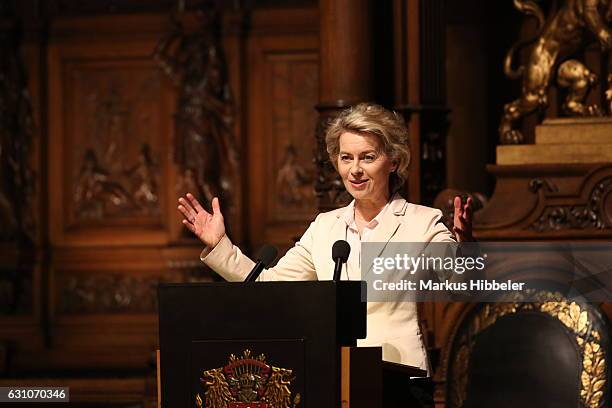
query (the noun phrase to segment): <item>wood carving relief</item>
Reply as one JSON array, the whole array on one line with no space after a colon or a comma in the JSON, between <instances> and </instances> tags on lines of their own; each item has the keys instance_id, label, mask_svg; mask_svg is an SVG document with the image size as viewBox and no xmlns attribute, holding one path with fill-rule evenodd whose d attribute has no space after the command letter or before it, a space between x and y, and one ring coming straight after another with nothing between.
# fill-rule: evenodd
<instances>
[{"instance_id":1,"label":"wood carving relief","mask_svg":"<svg viewBox=\"0 0 612 408\"><path fill-rule=\"evenodd\" d=\"M134 273L124 273L106 270L83 273L79 272L67 271L59 273L57 295L59 312L64 315L77 314L94 314L103 313L107 314L130 313L157 313L157 288L159 283L182 282L188 283L201 282L209 282L215 279L214 274L201 266L201 262L197 259L193 261L168 261L168 269L161 274L152 274Z\"/></svg>"},{"instance_id":2,"label":"wood carving relief","mask_svg":"<svg viewBox=\"0 0 612 408\"><path fill-rule=\"evenodd\" d=\"M298 208L306 206L311 202L313 196L310 181L312 178L312 172L309 172L307 168L299 163L299 156L295 146L289 142L285 147L279 167L276 179L276 188L278 192L278 197L281 204L288 207Z\"/></svg>"},{"instance_id":3,"label":"wood carving relief","mask_svg":"<svg viewBox=\"0 0 612 408\"><path fill-rule=\"evenodd\" d=\"M175 116L176 130L176 151L175 160L180 169L181 179L177 189L179 193L190 192L198 195L207 206L215 196L220 197L222 206L226 208L232 207L238 181L238 155L234 133L234 104L230 90L227 75L227 68L221 44L219 21L220 15L218 10L204 6L198 13L197 29L190 33L176 15L171 20L173 29L156 44L155 57L166 73L174 82L178 89L178 104Z\"/></svg>"},{"instance_id":4,"label":"wood carving relief","mask_svg":"<svg viewBox=\"0 0 612 408\"><path fill-rule=\"evenodd\" d=\"M74 89L74 108L78 107L79 114L75 121L75 137L78 148L74 150L73 166L72 209L74 221L92 219L113 219L131 216L158 216L160 211L159 189L160 159L159 142L152 137L157 124L157 107L154 101L159 98L161 87L161 74L154 70L142 68L123 70L79 67L73 71Z\"/></svg>"},{"instance_id":5,"label":"wood carving relief","mask_svg":"<svg viewBox=\"0 0 612 408\"><path fill-rule=\"evenodd\" d=\"M0 315L8 315L25 314L32 311L33 305L33 268L29 265L23 265L18 267L0 268Z\"/></svg>"},{"instance_id":6,"label":"wood carving relief","mask_svg":"<svg viewBox=\"0 0 612 408\"><path fill-rule=\"evenodd\" d=\"M284 10L254 10L253 15L252 35L247 42L247 56L248 110L247 115L248 135L247 146L249 153L245 170L247 188L249 192L248 219L248 235L251 248L255 249L265 243L276 245L281 253L293 245L297 237L301 235L316 213L316 197L312 187L316 177L315 166L312 159L315 148L314 131L317 115L315 108L318 98L319 78L317 21L312 9Z\"/></svg>"},{"instance_id":7,"label":"wood carving relief","mask_svg":"<svg viewBox=\"0 0 612 408\"><path fill-rule=\"evenodd\" d=\"M530 228L538 232L563 230L572 229L587 230L591 229L598 230L608 229L612 228L612 177L608 177L598 182L590 193L588 198L584 204L570 205L561 205L546 207L540 217L530 225Z\"/></svg>"},{"instance_id":8,"label":"wood carving relief","mask_svg":"<svg viewBox=\"0 0 612 408\"><path fill-rule=\"evenodd\" d=\"M565 236L586 238L595 237L609 237L612 230L612 167L608 164L590 164L540 165L516 169L520 166L494 166L490 167L498 179L496 191L487 205L475 214L475 235L480 239L502 239L510 237L514 239L558 239Z\"/></svg>"},{"instance_id":9,"label":"wood carving relief","mask_svg":"<svg viewBox=\"0 0 612 408\"><path fill-rule=\"evenodd\" d=\"M287 55L270 57L270 89L274 102L272 106L272 141L274 170L271 175L273 180L272 195L277 200L271 200L273 218L278 220L303 216L305 212L309 214L316 206L312 184L315 177L315 169L312 160L313 145L312 140L316 118L316 112L313 107L317 103L318 69L315 58L309 55Z\"/></svg>"},{"instance_id":10,"label":"wood carving relief","mask_svg":"<svg viewBox=\"0 0 612 408\"><path fill-rule=\"evenodd\" d=\"M15 27L10 26L6 28L0 28L0 226L0 241L11 241L15 239L22 239L33 240L35 224L33 206L35 184L33 171L30 166L30 156L33 139L33 123L32 108L27 84L25 68L20 53L20 46L19 35Z\"/></svg>"},{"instance_id":11,"label":"wood carving relief","mask_svg":"<svg viewBox=\"0 0 612 408\"><path fill-rule=\"evenodd\" d=\"M70 0L49 0L43 3L49 15L60 15L65 16L76 15L117 14L124 13L165 12L172 7L174 0L158 0L154 1L144 0L100 0L92 1Z\"/></svg>"},{"instance_id":12,"label":"wood carving relief","mask_svg":"<svg viewBox=\"0 0 612 408\"><path fill-rule=\"evenodd\" d=\"M18 24L8 19L13 17L12 4L0 6L0 17L3 17L3 23L0 27L0 315L18 315L31 313L34 307L33 284L36 274L34 244L36 242L37 220L35 209L36 175L33 169L34 120L32 104L28 87L25 62L22 56L22 42Z\"/></svg>"},{"instance_id":13,"label":"wood carving relief","mask_svg":"<svg viewBox=\"0 0 612 408\"><path fill-rule=\"evenodd\" d=\"M103 274L75 274L66 276L60 295L60 311L65 314L76 313L106 313L129 312L154 313L156 309L156 289L159 278L140 277L121 274L105 273Z\"/></svg>"},{"instance_id":14,"label":"wood carving relief","mask_svg":"<svg viewBox=\"0 0 612 408\"><path fill-rule=\"evenodd\" d=\"M318 208L323 211L334 209L346 205L351 202L351 197L346 190L338 173L333 166L327 153L325 139L325 132L334 116L339 113L341 109L339 109L335 112L322 108L320 117L317 122L315 134L317 146L315 154L315 161L318 176L315 185L315 189L318 200Z\"/></svg>"}]
</instances>

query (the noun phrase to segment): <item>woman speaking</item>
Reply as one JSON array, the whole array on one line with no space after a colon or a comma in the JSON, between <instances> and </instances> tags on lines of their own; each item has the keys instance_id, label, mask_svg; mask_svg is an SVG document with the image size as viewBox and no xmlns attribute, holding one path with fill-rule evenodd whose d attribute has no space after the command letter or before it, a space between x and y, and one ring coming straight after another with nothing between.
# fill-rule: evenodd
<instances>
[{"instance_id":1,"label":"woman speaking","mask_svg":"<svg viewBox=\"0 0 612 408\"><path fill-rule=\"evenodd\" d=\"M348 192L354 199L348 206L318 215L297 243L272 267L261 274L259 280L332 280L334 264L330 254L333 243L337 240L346 240L351 248L349 259L340 277L345 280L361 280L360 251L362 242L450 242L471 240L471 199L462 207L460 197L455 198L454 236L441 221L442 211L407 202L398 192L406 181L410 157L407 129L401 116L378 105L362 103L344 111L330 124L326 132L327 151ZM411 302L369 302L367 309L367 338L358 341L359 346L382 346L384 360L415 366L430 371L418 323L416 304ZM254 266L254 262L242 253L227 237L218 197L212 200L212 214L207 212L191 193L179 199L179 209L185 218L182 223L197 236L206 246L201 255L202 261L228 281L243 281Z\"/></svg>"}]
</instances>

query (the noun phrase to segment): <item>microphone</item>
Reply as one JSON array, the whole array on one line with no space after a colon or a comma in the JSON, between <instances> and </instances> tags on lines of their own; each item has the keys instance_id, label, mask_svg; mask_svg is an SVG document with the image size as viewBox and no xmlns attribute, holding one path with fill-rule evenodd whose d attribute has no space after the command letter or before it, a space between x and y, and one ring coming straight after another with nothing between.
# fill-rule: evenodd
<instances>
[{"instance_id":1,"label":"microphone","mask_svg":"<svg viewBox=\"0 0 612 408\"><path fill-rule=\"evenodd\" d=\"M332 257L335 262L335 265L333 279L335 281L339 281L342 267L343 264L347 262L350 252L350 245L346 241L342 240L338 240L333 244L332 249Z\"/></svg>"},{"instance_id":2,"label":"microphone","mask_svg":"<svg viewBox=\"0 0 612 408\"><path fill-rule=\"evenodd\" d=\"M277 248L271 245L265 245L258 251L257 261L255 265L247 277L244 282L250 282L255 281L264 269L268 267L275 259L278 252Z\"/></svg>"}]
</instances>

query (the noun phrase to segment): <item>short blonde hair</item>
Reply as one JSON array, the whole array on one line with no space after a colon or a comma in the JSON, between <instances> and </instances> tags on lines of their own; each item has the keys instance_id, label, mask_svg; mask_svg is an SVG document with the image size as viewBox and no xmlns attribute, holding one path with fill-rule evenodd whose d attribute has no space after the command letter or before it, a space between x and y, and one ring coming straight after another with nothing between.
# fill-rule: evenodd
<instances>
[{"instance_id":1,"label":"short blonde hair","mask_svg":"<svg viewBox=\"0 0 612 408\"><path fill-rule=\"evenodd\" d=\"M394 192L402 188L408 176L408 169L410 161L410 151L408 141L408 132L404 120L400 115L377 104L369 103L361 103L341 112L328 126L325 137L327 150L332 164L337 171L337 162L339 154L339 140L341 135L346 132L361 134L368 134L377 136L383 145L383 153L389 157L397 166L395 171L390 175L390 191Z\"/></svg>"}]
</instances>

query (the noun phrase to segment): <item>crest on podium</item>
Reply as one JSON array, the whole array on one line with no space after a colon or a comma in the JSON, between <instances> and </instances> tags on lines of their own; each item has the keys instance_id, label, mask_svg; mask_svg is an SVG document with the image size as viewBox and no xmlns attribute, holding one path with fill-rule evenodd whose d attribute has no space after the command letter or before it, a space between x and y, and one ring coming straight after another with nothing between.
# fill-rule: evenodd
<instances>
[{"instance_id":1,"label":"crest on podium","mask_svg":"<svg viewBox=\"0 0 612 408\"><path fill-rule=\"evenodd\" d=\"M197 408L294 408L300 404L301 396L298 392L291 401L292 393L290 389L291 383L295 378L291 369L272 366L266 362L266 358L263 353L255 357L249 349L245 349L240 357L231 354L228 359L228 364L222 367L204 370L199 382L204 390L204 400L198 392L195 397Z\"/></svg>"}]
</instances>

